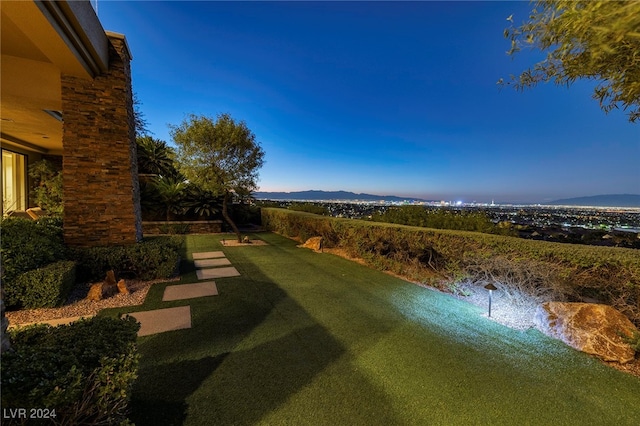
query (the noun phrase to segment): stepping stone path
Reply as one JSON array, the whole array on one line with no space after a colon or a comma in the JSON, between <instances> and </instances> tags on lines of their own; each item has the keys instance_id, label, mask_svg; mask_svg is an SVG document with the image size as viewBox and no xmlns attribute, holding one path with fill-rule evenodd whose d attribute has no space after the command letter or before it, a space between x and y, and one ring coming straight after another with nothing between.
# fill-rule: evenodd
<instances>
[{"instance_id":1,"label":"stepping stone path","mask_svg":"<svg viewBox=\"0 0 640 426\"><path fill-rule=\"evenodd\" d=\"M190 306L177 307L129 313L133 317L142 325L137 336L144 336L169 331L191 328L191 311ZM222 251L192 253L197 275L199 280L210 280L214 278L218 278L239 276L240 274L226 257ZM181 300L218 295L218 291L214 281L207 281L198 283L166 286L162 301L170 301ZM82 317L74 317L45 321L52 325L68 324L77 320Z\"/></svg>"},{"instance_id":2,"label":"stepping stone path","mask_svg":"<svg viewBox=\"0 0 640 426\"><path fill-rule=\"evenodd\" d=\"M196 271L197 276L199 280L204 280L208 279L221 278L240 276L240 274L235 267L224 267L220 268L216 268L202 269Z\"/></svg>"},{"instance_id":3,"label":"stepping stone path","mask_svg":"<svg viewBox=\"0 0 640 426\"><path fill-rule=\"evenodd\" d=\"M211 252L207 252L193 253L192 255L194 260L203 259L224 258L225 256L223 252L221 251L215 251Z\"/></svg>"},{"instance_id":4,"label":"stepping stone path","mask_svg":"<svg viewBox=\"0 0 640 426\"><path fill-rule=\"evenodd\" d=\"M190 306L183 306L178 307L131 313L129 315L135 318L142 325L138 332L138 336L144 336L169 331L191 328L191 315Z\"/></svg>"},{"instance_id":5,"label":"stepping stone path","mask_svg":"<svg viewBox=\"0 0 640 426\"><path fill-rule=\"evenodd\" d=\"M215 259L208 259L194 260L194 264L196 268L200 268L215 267L222 266L231 265L231 262L226 258L217 258Z\"/></svg>"},{"instance_id":6,"label":"stepping stone path","mask_svg":"<svg viewBox=\"0 0 640 426\"><path fill-rule=\"evenodd\" d=\"M216 252L193 253L194 263L197 269L196 273L199 280L205 280L230 277L239 276L240 274L235 267L229 266L231 263L224 255L222 251Z\"/></svg>"},{"instance_id":7,"label":"stepping stone path","mask_svg":"<svg viewBox=\"0 0 640 426\"><path fill-rule=\"evenodd\" d=\"M162 301L166 301L181 300L201 297L218 295L218 291L214 281L206 282L191 284L189 284L166 286Z\"/></svg>"},{"instance_id":8,"label":"stepping stone path","mask_svg":"<svg viewBox=\"0 0 640 426\"><path fill-rule=\"evenodd\" d=\"M142 324L137 336L144 336L169 331L191 328L191 315L190 306L178 307L133 313L129 314ZM222 251L192 253L197 276L199 280L209 280L216 278L239 276L240 274L226 257ZM162 301L172 301L219 295L214 281L206 281L198 283L166 286Z\"/></svg>"}]
</instances>

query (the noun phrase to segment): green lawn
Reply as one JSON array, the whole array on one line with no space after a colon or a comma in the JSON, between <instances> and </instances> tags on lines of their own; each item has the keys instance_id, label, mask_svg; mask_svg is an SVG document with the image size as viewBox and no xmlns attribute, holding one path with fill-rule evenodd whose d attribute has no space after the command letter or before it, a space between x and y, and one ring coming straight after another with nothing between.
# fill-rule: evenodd
<instances>
[{"instance_id":1,"label":"green lawn","mask_svg":"<svg viewBox=\"0 0 640 426\"><path fill-rule=\"evenodd\" d=\"M619 372L536 331L519 332L487 320L480 309L449 296L414 285L332 255L296 248L294 242L274 234L262 233L255 236L269 242L269 246L223 247L218 243L222 236L187 236L187 253L222 249L242 276L216 280L219 296L175 302L160 302L165 284L154 285L140 310L191 304L193 328L139 338L141 358L139 377L132 396L132 420L138 425L199 425L258 424L281 425L497 425L640 425L640 379ZM197 281L191 260L183 262L182 284Z\"/></svg>"}]
</instances>

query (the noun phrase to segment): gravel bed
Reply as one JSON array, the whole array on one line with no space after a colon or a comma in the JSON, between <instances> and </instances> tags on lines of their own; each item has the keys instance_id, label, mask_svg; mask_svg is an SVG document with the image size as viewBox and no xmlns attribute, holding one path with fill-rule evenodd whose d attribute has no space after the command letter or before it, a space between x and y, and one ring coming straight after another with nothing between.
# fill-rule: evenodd
<instances>
[{"instance_id":1,"label":"gravel bed","mask_svg":"<svg viewBox=\"0 0 640 426\"><path fill-rule=\"evenodd\" d=\"M151 286L156 283L177 281L181 278L177 277L173 279L162 279L149 281L129 280L125 281L131 293L127 295L123 294L117 294L111 297L98 301L91 301L85 299L92 284L79 284L72 291L67 301L63 306L55 308L48 308L28 309L16 311L8 311L4 313L8 319L10 328L16 326L56 319L83 316L93 316L103 309L108 308L139 305L143 303Z\"/></svg>"}]
</instances>

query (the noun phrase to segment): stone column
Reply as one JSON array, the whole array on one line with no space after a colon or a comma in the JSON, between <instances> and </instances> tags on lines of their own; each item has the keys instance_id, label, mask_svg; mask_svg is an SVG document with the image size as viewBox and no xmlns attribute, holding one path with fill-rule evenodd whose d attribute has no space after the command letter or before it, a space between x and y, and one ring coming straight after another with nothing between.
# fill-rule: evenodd
<instances>
[{"instance_id":1,"label":"stone column","mask_svg":"<svg viewBox=\"0 0 640 426\"><path fill-rule=\"evenodd\" d=\"M62 74L63 150L64 214L64 236L66 244L78 246L118 245L139 242L142 237L140 202L138 178L130 65L131 57L123 35L109 34L109 70L93 79L85 79Z\"/></svg>"}]
</instances>

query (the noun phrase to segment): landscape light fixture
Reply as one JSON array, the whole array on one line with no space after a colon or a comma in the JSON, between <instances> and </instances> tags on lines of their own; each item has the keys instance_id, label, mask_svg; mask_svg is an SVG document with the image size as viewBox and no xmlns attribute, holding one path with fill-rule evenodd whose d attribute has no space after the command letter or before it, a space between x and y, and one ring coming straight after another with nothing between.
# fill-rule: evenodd
<instances>
[{"instance_id":1,"label":"landscape light fixture","mask_svg":"<svg viewBox=\"0 0 640 426\"><path fill-rule=\"evenodd\" d=\"M491 310L492 298L492 294L493 290L497 290L497 287L491 283L488 283L484 288L488 290L489 290L489 298L488 313L488 317L491 317Z\"/></svg>"}]
</instances>

